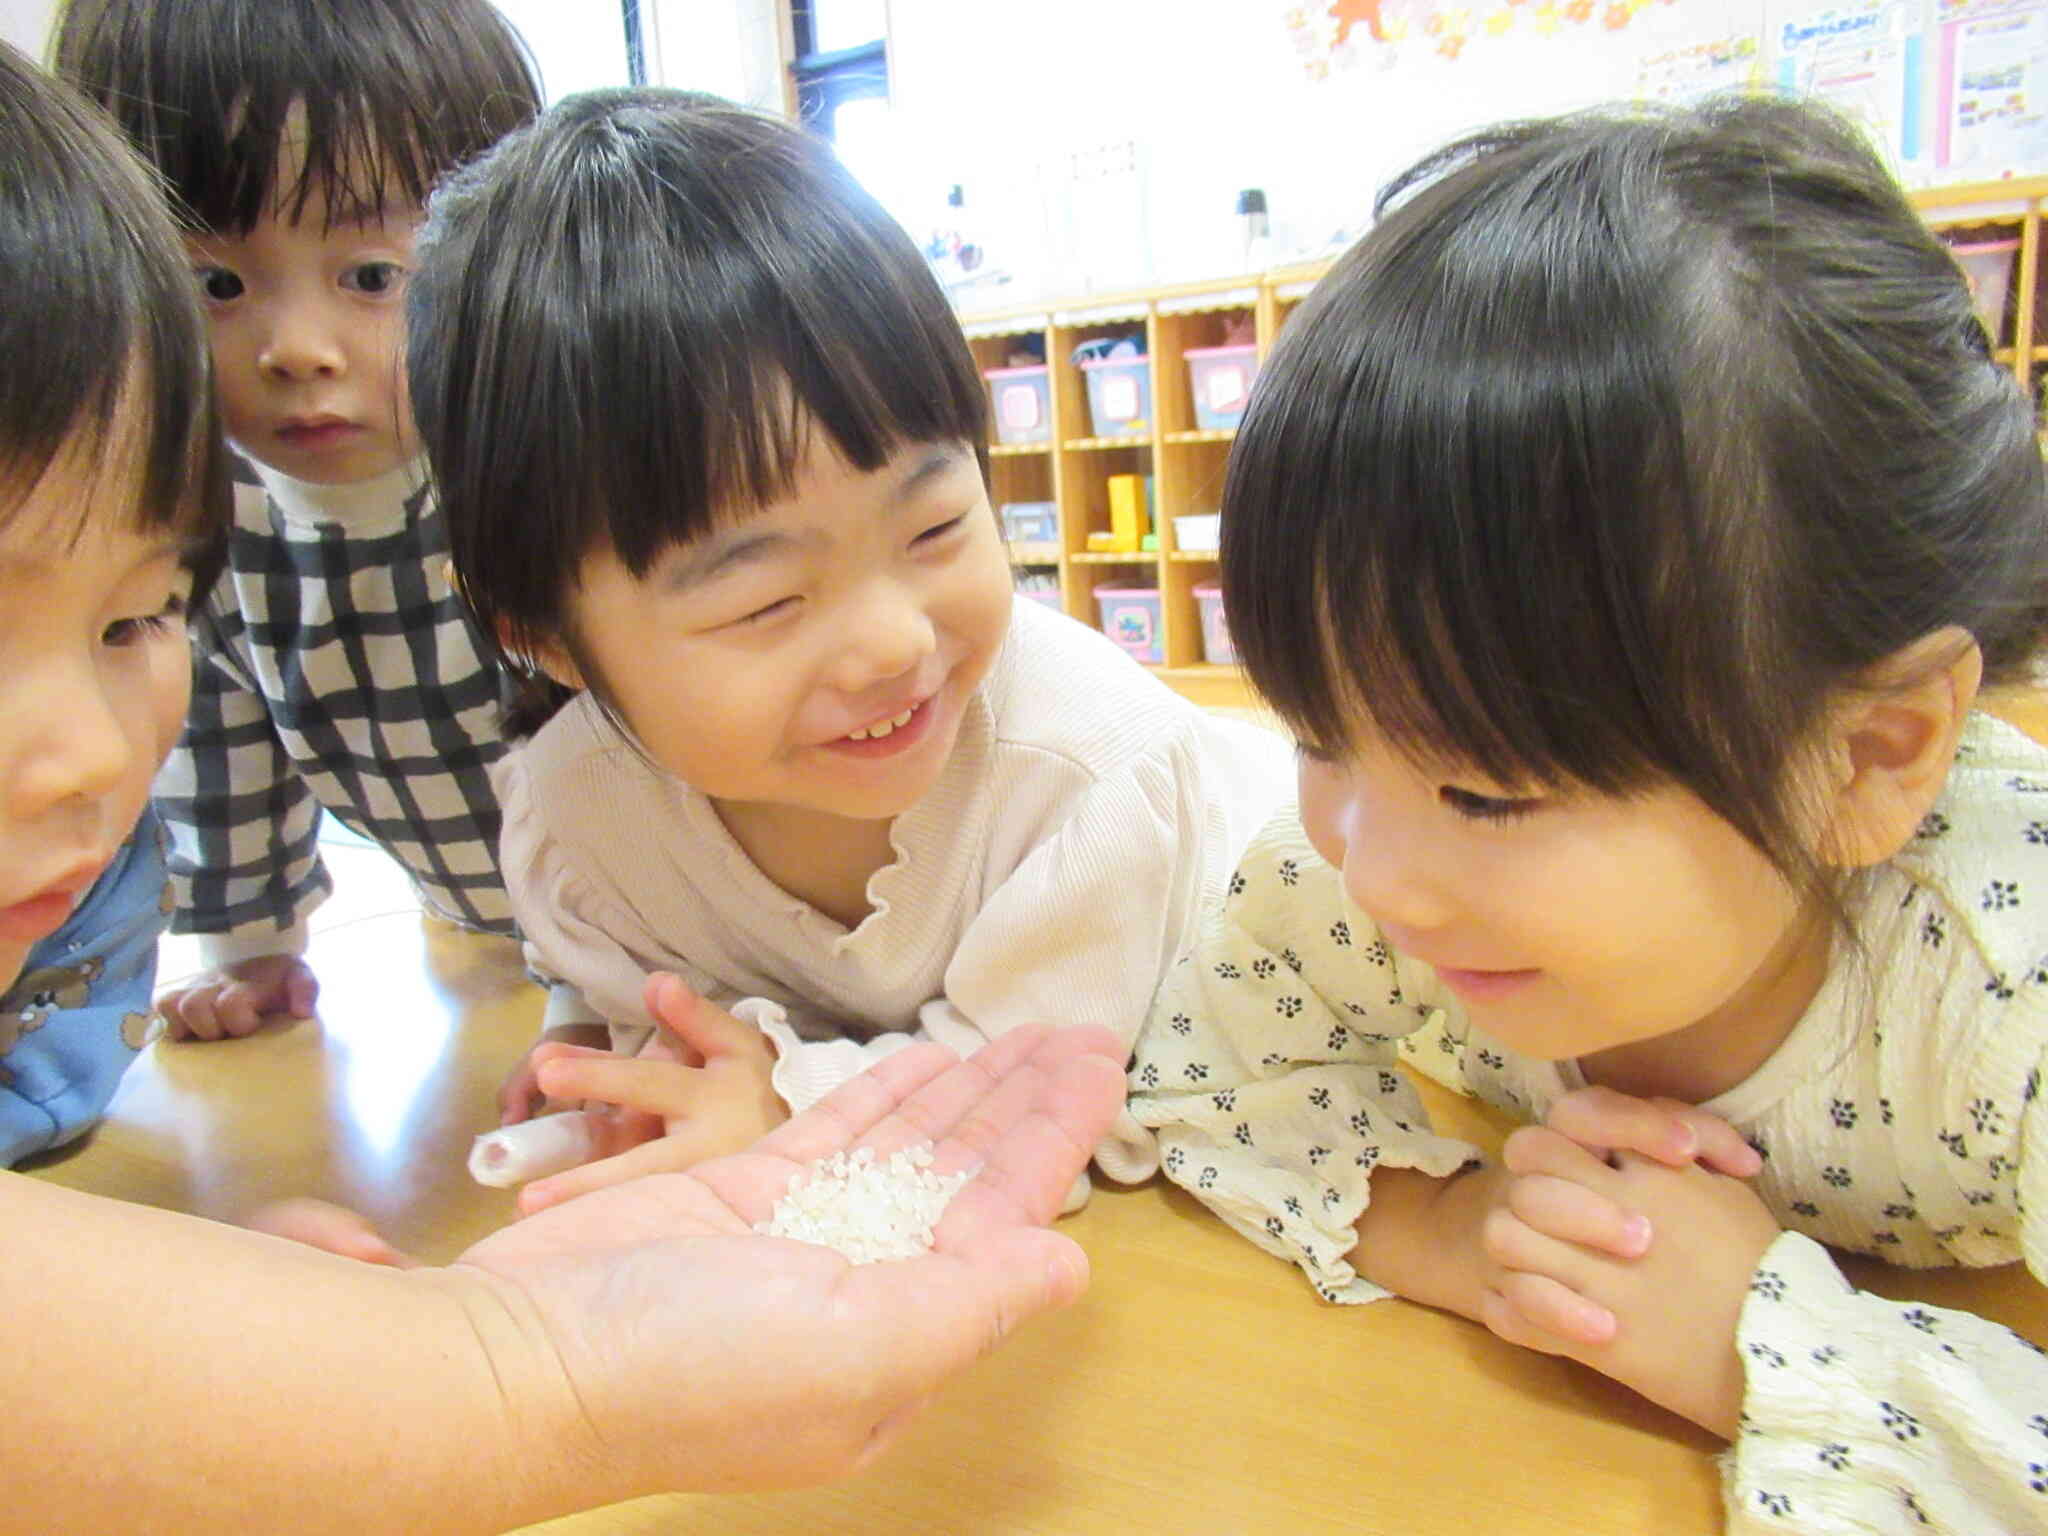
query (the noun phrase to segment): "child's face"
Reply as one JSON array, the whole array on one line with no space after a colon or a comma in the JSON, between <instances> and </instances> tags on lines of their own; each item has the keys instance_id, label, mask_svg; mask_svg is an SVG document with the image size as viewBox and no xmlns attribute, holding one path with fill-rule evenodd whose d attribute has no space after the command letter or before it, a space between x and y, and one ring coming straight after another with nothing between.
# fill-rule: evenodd
<instances>
[{"instance_id":1,"label":"child's face","mask_svg":"<svg viewBox=\"0 0 2048 1536\"><path fill-rule=\"evenodd\" d=\"M635 580L610 550L584 560L568 608L579 652L653 759L716 800L796 806L855 819L893 818L932 787L951 752L969 697L986 674L1007 629L1012 599L1007 564L974 455L964 444L908 446L874 474L853 470L816 434L791 496L742 521L659 555L644 580ZM558 676L578 681L557 659Z\"/></svg>"},{"instance_id":2,"label":"child's face","mask_svg":"<svg viewBox=\"0 0 2048 1536\"><path fill-rule=\"evenodd\" d=\"M1543 1059L1575 1058L1696 1027L1701 1042L1746 1040L1791 1027L1810 1000L1826 961L1826 933L1762 854L1691 793L1669 786L1625 799L1582 792L1524 798L1468 771L1422 772L1380 742L1333 763L1303 756L1299 775L1303 824L1319 854L1342 871L1346 892L1396 951L1431 966L1483 1030L1508 1046Z\"/></svg>"},{"instance_id":3,"label":"child's face","mask_svg":"<svg viewBox=\"0 0 2048 1536\"><path fill-rule=\"evenodd\" d=\"M319 484L349 484L376 477L411 459L419 450L403 379L401 326L404 289L420 210L388 207L377 222L326 224L326 193L316 189L295 222L268 211L242 239L216 235L187 238L208 319L214 368L227 436L240 452L293 478ZM296 171L287 163L279 178L287 186Z\"/></svg>"},{"instance_id":4,"label":"child's face","mask_svg":"<svg viewBox=\"0 0 2048 1536\"><path fill-rule=\"evenodd\" d=\"M175 534L133 529L133 474L92 464L89 455L67 450L21 503L0 494L0 988L14 981L31 946L56 930L127 838L142 809L154 774L181 729L188 700L191 663L183 619L191 584Z\"/></svg>"}]
</instances>

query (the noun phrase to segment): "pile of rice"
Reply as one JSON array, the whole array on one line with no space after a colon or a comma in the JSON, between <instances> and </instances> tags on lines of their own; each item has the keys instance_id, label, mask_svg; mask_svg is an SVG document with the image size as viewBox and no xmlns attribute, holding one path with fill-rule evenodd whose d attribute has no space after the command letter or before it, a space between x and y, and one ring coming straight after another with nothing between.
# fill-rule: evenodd
<instances>
[{"instance_id":1,"label":"pile of rice","mask_svg":"<svg viewBox=\"0 0 2048 1536\"><path fill-rule=\"evenodd\" d=\"M755 1224L756 1232L830 1247L855 1264L915 1258L933 1247L933 1229L955 1192L972 1179L972 1169L943 1176L932 1171L933 1155L929 1142L895 1151L884 1165L877 1163L872 1149L836 1153L791 1177L787 1194L776 1204L768 1220Z\"/></svg>"}]
</instances>

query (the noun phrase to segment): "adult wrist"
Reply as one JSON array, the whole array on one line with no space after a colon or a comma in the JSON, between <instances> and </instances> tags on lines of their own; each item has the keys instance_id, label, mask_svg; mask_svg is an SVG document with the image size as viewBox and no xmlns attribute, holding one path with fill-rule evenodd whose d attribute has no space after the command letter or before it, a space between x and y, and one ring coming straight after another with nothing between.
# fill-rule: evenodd
<instances>
[{"instance_id":1,"label":"adult wrist","mask_svg":"<svg viewBox=\"0 0 2048 1536\"><path fill-rule=\"evenodd\" d=\"M445 1439L445 1455L434 1459L447 1470L447 1497L473 1499L480 1529L500 1533L647 1491L622 1484L615 1448L604 1447L540 1315L519 1287L485 1270L458 1263L445 1268L413 1270L405 1275L449 1311L449 1364L455 1403L445 1424L431 1427Z\"/></svg>"}]
</instances>

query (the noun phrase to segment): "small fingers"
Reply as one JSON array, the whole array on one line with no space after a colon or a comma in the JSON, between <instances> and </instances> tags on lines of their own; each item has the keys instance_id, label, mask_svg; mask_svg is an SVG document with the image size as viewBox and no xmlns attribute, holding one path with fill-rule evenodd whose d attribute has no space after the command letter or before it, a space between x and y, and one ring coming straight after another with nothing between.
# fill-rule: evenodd
<instances>
[{"instance_id":1,"label":"small fingers","mask_svg":"<svg viewBox=\"0 0 2048 1536\"><path fill-rule=\"evenodd\" d=\"M1654 1231L1647 1217L1573 1180L1538 1174L1514 1178L1508 1189L1508 1209L1526 1226L1553 1239L1607 1252L1624 1259L1640 1258L1650 1247Z\"/></svg>"},{"instance_id":2,"label":"small fingers","mask_svg":"<svg viewBox=\"0 0 2048 1536\"><path fill-rule=\"evenodd\" d=\"M631 1149L525 1185L516 1199L522 1216L528 1216L579 1196L653 1173L681 1172L700 1160L686 1136L661 1136Z\"/></svg>"},{"instance_id":3,"label":"small fingers","mask_svg":"<svg viewBox=\"0 0 2048 1536\"><path fill-rule=\"evenodd\" d=\"M1700 1150L1700 1137L1691 1116L1673 1111L1688 1108L1669 1100L1654 1101L1623 1094L1605 1087L1593 1086L1569 1093L1554 1103L1545 1118L1546 1126L1588 1148L1631 1151L1674 1167L1691 1163Z\"/></svg>"},{"instance_id":4,"label":"small fingers","mask_svg":"<svg viewBox=\"0 0 2048 1536\"><path fill-rule=\"evenodd\" d=\"M364 1216L350 1209L321 1200L299 1197L273 1202L259 1209L246 1223L250 1229L298 1242L342 1257L394 1268L418 1267L419 1261L390 1244Z\"/></svg>"},{"instance_id":5,"label":"small fingers","mask_svg":"<svg viewBox=\"0 0 2048 1536\"><path fill-rule=\"evenodd\" d=\"M1580 1348L1596 1348L1612 1342L1618 1331L1618 1321L1611 1311L1579 1295L1562 1283L1546 1275L1512 1272L1502 1275L1498 1288L1488 1292L1482 1303L1482 1321L1496 1335L1509 1342L1548 1353L1569 1354Z\"/></svg>"},{"instance_id":6,"label":"small fingers","mask_svg":"<svg viewBox=\"0 0 2048 1536\"><path fill-rule=\"evenodd\" d=\"M666 1119L687 1116L695 1106L701 1070L658 1059L620 1057L612 1053L589 1051L579 1047L555 1045L536 1049L535 1080L550 1100L611 1104Z\"/></svg>"},{"instance_id":7,"label":"small fingers","mask_svg":"<svg viewBox=\"0 0 2048 1536\"><path fill-rule=\"evenodd\" d=\"M1750 1178L1762 1171L1762 1155L1727 1121L1707 1110L1672 1099L1659 1098L1650 1102L1689 1125L1697 1141L1696 1161L1716 1171L1739 1178Z\"/></svg>"},{"instance_id":8,"label":"small fingers","mask_svg":"<svg viewBox=\"0 0 2048 1536\"><path fill-rule=\"evenodd\" d=\"M214 1019L210 996L196 989L167 993L158 1001L158 1010L166 1025L166 1038L173 1041L218 1039L220 1031Z\"/></svg>"},{"instance_id":9,"label":"small fingers","mask_svg":"<svg viewBox=\"0 0 2048 1536\"><path fill-rule=\"evenodd\" d=\"M1574 1180L1596 1188L1603 1184L1604 1175L1612 1170L1602 1148L1589 1147L1547 1125L1521 1126L1508 1136L1502 1147L1502 1161L1511 1173L1524 1176L1540 1174Z\"/></svg>"},{"instance_id":10,"label":"small fingers","mask_svg":"<svg viewBox=\"0 0 2048 1536\"><path fill-rule=\"evenodd\" d=\"M1587 1250L1537 1231L1506 1207L1494 1207L1485 1217L1480 1235L1484 1254L1503 1272L1496 1287L1527 1321L1546 1332L1583 1344L1602 1344L1612 1338L1617 1323L1609 1309L1583 1296L1578 1277L1590 1269Z\"/></svg>"}]
</instances>

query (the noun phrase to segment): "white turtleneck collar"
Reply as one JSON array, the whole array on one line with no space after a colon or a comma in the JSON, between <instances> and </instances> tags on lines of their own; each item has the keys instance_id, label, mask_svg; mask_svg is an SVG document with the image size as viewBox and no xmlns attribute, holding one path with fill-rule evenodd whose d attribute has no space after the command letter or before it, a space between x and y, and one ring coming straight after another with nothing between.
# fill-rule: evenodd
<instances>
[{"instance_id":1,"label":"white turtleneck collar","mask_svg":"<svg viewBox=\"0 0 2048 1536\"><path fill-rule=\"evenodd\" d=\"M336 485L322 485L297 480L255 460L248 460L269 498L287 520L302 525L342 525L350 536L373 536L403 525L406 503L426 481L426 463L423 454L370 480Z\"/></svg>"}]
</instances>

